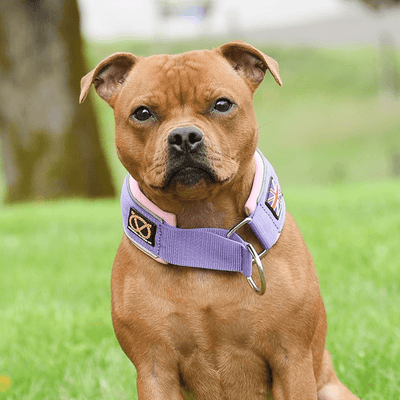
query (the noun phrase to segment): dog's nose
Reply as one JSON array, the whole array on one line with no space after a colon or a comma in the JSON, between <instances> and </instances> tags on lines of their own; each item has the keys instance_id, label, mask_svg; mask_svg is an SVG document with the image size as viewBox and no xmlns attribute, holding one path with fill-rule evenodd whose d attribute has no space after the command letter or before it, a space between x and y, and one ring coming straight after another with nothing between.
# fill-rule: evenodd
<instances>
[{"instance_id":1,"label":"dog's nose","mask_svg":"<svg viewBox=\"0 0 400 400\"><path fill-rule=\"evenodd\" d=\"M193 126L186 127L176 128L171 131L168 137L169 148L181 152L187 153L192 152L198 149L204 142L203 137L203 133L199 129Z\"/></svg>"}]
</instances>

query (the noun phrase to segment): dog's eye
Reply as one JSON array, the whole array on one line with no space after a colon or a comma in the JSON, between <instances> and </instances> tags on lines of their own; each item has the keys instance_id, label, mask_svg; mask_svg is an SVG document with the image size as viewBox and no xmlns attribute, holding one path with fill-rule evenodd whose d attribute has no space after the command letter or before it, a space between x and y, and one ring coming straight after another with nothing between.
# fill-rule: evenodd
<instances>
[{"instance_id":1,"label":"dog's eye","mask_svg":"<svg viewBox=\"0 0 400 400\"><path fill-rule=\"evenodd\" d=\"M152 116L150 109L144 106L139 106L132 114L133 118L141 122L145 121L151 118Z\"/></svg>"},{"instance_id":2,"label":"dog's eye","mask_svg":"<svg viewBox=\"0 0 400 400\"><path fill-rule=\"evenodd\" d=\"M215 103L213 109L221 113L225 113L227 112L232 108L233 104L229 99L223 98L219 98Z\"/></svg>"}]
</instances>

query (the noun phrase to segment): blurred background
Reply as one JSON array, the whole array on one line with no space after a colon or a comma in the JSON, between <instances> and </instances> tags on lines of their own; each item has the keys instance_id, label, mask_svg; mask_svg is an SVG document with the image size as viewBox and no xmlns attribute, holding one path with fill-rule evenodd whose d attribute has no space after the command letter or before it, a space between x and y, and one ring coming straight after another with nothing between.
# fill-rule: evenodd
<instances>
[{"instance_id":1,"label":"blurred background","mask_svg":"<svg viewBox=\"0 0 400 400\"><path fill-rule=\"evenodd\" d=\"M254 96L259 129L259 146L277 171L290 212L295 216L315 261L328 317L329 332L327 342L339 378L363 400L400 399L400 307L400 0L30 0L0 0L0 397L8 400L75 399L136 399L135 370L121 350L113 332L110 313L110 278L112 262L122 235L118 197L125 172L117 158L114 146L114 119L112 110L92 90L83 104L78 103L81 77L114 51L126 51L144 56L156 53L178 53L192 49L213 48L231 40L243 39L278 61L284 87L279 87L268 73Z\"/></svg>"},{"instance_id":2,"label":"blurred background","mask_svg":"<svg viewBox=\"0 0 400 400\"><path fill-rule=\"evenodd\" d=\"M267 1L217 0L78 0L2 0L0 7L0 143L2 150L0 196L7 202L69 197L114 197L124 173L117 160L113 146L113 112L92 94L82 106L77 103L80 78L105 57L116 51L129 51L140 55L180 52L196 48L211 48L233 39L242 39L258 47L279 62L284 86L277 88L269 76L256 94L256 109L260 130L260 147L278 170L284 184L329 184L347 181L367 181L400 177L400 114L399 110L400 82L400 9L398 0L271 0Z\"/></svg>"}]
</instances>

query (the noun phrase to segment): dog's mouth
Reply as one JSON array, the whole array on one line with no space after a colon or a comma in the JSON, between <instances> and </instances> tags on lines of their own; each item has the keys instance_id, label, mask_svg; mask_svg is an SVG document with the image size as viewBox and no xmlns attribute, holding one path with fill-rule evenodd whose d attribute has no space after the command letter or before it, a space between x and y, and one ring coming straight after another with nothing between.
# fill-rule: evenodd
<instances>
[{"instance_id":1,"label":"dog's mouth","mask_svg":"<svg viewBox=\"0 0 400 400\"><path fill-rule=\"evenodd\" d=\"M211 167L206 163L198 163L186 161L177 165L169 165L166 176L165 180L164 189L170 187L174 185L179 184L189 187L193 186L197 184L202 180L207 180L213 183L217 181L214 173Z\"/></svg>"}]
</instances>

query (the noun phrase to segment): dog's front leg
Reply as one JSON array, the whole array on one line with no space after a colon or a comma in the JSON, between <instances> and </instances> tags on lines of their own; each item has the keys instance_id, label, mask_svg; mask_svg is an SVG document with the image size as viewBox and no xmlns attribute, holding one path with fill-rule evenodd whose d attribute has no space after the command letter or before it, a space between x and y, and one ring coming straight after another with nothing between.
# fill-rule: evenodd
<instances>
[{"instance_id":1,"label":"dog's front leg","mask_svg":"<svg viewBox=\"0 0 400 400\"><path fill-rule=\"evenodd\" d=\"M155 364L153 365L140 366L137 370L137 384L138 400L184 400L185 398L181 389L179 380L179 376L175 368L164 368Z\"/></svg>"},{"instance_id":2,"label":"dog's front leg","mask_svg":"<svg viewBox=\"0 0 400 400\"><path fill-rule=\"evenodd\" d=\"M287 355L281 361L272 368L272 394L274 400L317 400L317 386L313 369L313 359L311 350L306 356L302 357Z\"/></svg>"}]
</instances>

